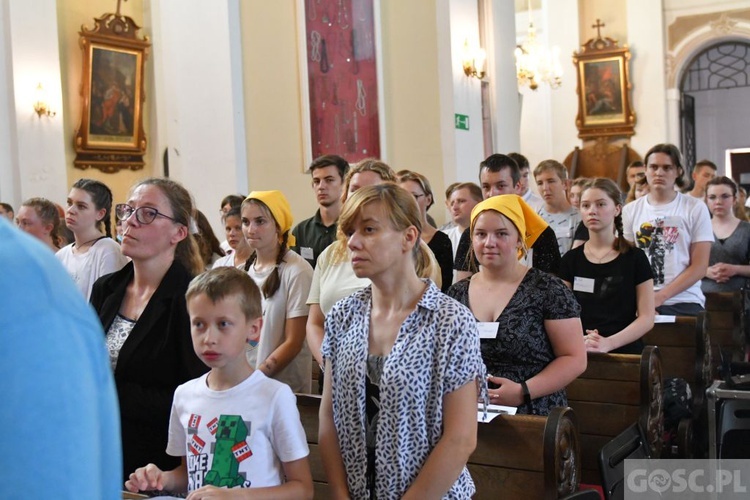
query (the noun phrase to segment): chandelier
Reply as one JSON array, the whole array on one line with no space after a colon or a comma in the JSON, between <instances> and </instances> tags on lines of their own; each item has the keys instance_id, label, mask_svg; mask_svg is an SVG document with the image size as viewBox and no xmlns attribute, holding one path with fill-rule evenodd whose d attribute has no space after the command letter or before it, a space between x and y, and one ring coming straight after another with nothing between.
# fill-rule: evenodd
<instances>
[{"instance_id":1,"label":"chandelier","mask_svg":"<svg viewBox=\"0 0 750 500\"><path fill-rule=\"evenodd\" d=\"M544 46L540 45L536 38L536 29L533 24L531 4L531 0L528 1L529 18L529 25L527 37L522 44L516 47L515 54L518 81L520 86L528 85L530 89L536 90L540 82L548 84L553 90L561 86L562 69L559 59L559 48L555 47L551 50Z\"/></svg>"}]
</instances>

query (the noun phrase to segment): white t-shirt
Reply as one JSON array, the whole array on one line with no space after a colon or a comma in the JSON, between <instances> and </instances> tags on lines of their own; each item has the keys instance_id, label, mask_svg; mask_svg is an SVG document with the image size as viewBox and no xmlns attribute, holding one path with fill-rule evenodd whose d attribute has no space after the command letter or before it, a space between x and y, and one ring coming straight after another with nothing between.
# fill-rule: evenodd
<instances>
[{"instance_id":1,"label":"white t-shirt","mask_svg":"<svg viewBox=\"0 0 750 500\"><path fill-rule=\"evenodd\" d=\"M235 266L235 255L236 254L232 253L216 259L211 268L213 269L221 267L233 267L244 268L244 261L241 265Z\"/></svg>"},{"instance_id":2,"label":"white t-shirt","mask_svg":"<svg viewBox=\"0 0 750 500\"><path fill-rule=\"evenodd\" d=\"M554 231L558 242L559 251L561 256L571 249L576 229L581 220L580 214L572 205L568 211L554 214L550 213L543 207L537 210L537 213L548 223L550 228Z\"/></svg>"},{"instance_id":3,"label":"white t-shirt","mask_svg":"<svg viewBox=\"0 0 750 500\"><path fill-rule=\"evenodd\" d=\"M110 238L105 237L95 242L85 253L73 253L73 243L66 246L56 252L56 256L66 269L88 302L94 282L100 277L120 270L128 262L128 258L123 255L119 244Z\"/></svg>"},{"instance_id":4,"label":"white t-shirt","mask_svg":"<svg viewBox=\"0 0 750 500\"><path fill-rule=\"evenodd\" d=\"M309 307L306 303L309 294L313 274L313 270L309 263L293 251L288 250L280 267L280 287L269 300L262 296L263 324L259 342L248 347L247 358L250 365L256 368L284 341L286 319L290 319L309 315ZM311 393L312 356L305 341L301 350L286 367L275 374L274 378L289 385L294 392L303 393ZM260 288L272 271L257 273L251 265L248 273Z\"/></svg>"},{"instance_id":5,"label":"white t-shirt","mask_svg":"<svg viewBox=\"0 0 750 500\"><path fill-rule=\"evenodd\" d=\"M348 256L346 260L333 264L330 261L336 242L326 248L319 256L313 277L309 295L306 304L319 304L325 317L336 302L371 284L370 280L366 278L358 278L354 272Z\"/></svg>"},{"instance_id":6,"label":"white t-shirt","mask_svg":"<svg viewBox=\"0 0 750 500\"><path fill-rule=\"evenodd\" d=\"M294 461L308 456L309 450L294 396L288 386L265 376L262 372L256 370L245 380L228 390L214 391L207 386L207 374L179 386L175 391L170 420L167 453L173 456L186 456L189 492L206 485L255 488L277 486L285 482L282 463Z\"/></svg>"},{"instance_id":7,"label":"white t-shirt","mask_svg":"<svg viewBox=\"0 0 750 500\"><path fill-rule=\"evenodd\" d=\"M651 205L648 201L648 195L628 204L623 209L623 230L625 238L644 250L649 259L653 272L655 290L659 290L672 281L690 265L690 247L692 243L714 241L713 233L708 208L702 201L678 192L676 197L672 202L662 205ZM703 306L705 301L701 288L701 279L689 288L665 301L665 306L680 303L697 303Z\"/></svg>"}]
</instances>

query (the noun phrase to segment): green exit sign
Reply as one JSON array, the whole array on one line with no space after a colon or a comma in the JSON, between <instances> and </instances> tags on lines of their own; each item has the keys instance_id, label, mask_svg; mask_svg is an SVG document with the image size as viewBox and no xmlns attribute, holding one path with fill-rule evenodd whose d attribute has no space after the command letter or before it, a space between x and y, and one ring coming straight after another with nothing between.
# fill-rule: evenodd
<instances>
[{"instance_id":1,"label":"green exit sign","mask_svg":"<svg viewBox=\"0 0 750 500\"><path fill-rule=\"evenodd\" d=\"M469 130L469 116L461 114L455 114L455 128L461 130Z\"/></svg>"}]
</instances>

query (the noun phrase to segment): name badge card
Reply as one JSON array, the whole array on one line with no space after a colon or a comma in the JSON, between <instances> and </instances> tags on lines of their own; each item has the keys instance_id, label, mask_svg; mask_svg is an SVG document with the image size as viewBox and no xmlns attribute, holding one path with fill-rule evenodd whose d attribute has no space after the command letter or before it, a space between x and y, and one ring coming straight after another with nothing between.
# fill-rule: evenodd
<instances>
[{"instance_id":1,"label":"name badge card","mask_svg":"<svg viewBox=\"0 0 750 500\"><path fill-rule=\"evenodd\" d=\"M594 293L595 284L595 280L591 278L575 277L574 280L573 290L575 291L587 293Z\"/></svg>"},{"instance_id":2,"label":"name badge card","mask_svg":"<svg viewBox=\"0 0 750 500\"><path fill-rule=\"evenodd\" d=\"M312 248L308 247L300 247L300 251L301 257L307 260L312 260L314 257L314 253Z\"/></svg>"},{"instance_id":3,"label":"name badge card","mask_svg":"<svg viewBox=\"0 0 750 500\"><path fill-rule=\"evenodd\" d=\"M477 322L477 326L479 334L479 339L493 339L497 338L499 327L499 322Z\"/></svg>"}]
</instances>

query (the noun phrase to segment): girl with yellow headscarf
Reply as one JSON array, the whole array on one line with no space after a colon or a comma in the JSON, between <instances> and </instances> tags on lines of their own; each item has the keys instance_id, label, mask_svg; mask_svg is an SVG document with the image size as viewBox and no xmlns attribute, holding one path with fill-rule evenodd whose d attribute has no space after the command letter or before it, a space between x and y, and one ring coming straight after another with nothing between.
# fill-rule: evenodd
<instances>
[{"instance_id":1,"label":"girl with yellow headscarf","mask_svg":"<svg viewBox=\"0 0 750 500\"><path fill-rule=\"evenodd\" d=\"M579 306L572 293L559 278L534 268L528 268L518 260L538 237L547 225L518 195L501 195L489 198L475 206L472 212L470 229L473 252L481 265L480 272L453 285L447 294L470 308L479 323L482 356L489 375L491 403L518 407L519 413L547 415L553 406L568 406L564 387L586 369L586 362Z\"/></svg>"}]
</instances>

